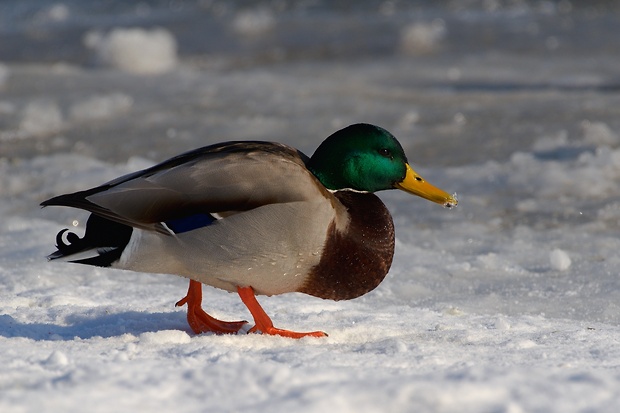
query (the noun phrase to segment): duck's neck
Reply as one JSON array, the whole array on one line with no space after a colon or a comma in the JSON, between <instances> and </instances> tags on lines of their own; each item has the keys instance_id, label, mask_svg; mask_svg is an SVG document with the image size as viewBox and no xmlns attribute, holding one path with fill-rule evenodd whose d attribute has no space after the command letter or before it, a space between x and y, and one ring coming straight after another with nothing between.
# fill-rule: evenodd
<instances>
[{"instance_id":1,"label":"duck's neck","mask_svg":"<svg viewBox=\"0 0 620 413\"><path fill-rule=\"evenodd\" d=\"M351 218L345 231L338 231L334 223L330 227L320 263L311 270L310 276L300 291L304 293L327 299L342 300L356 298L376 288L385 277L391 265L394 251L394 229L393 222L388 210L379 198L373 194L348 191L337 191L334 195L346 208Z\"/></svg>"}]
</instances>

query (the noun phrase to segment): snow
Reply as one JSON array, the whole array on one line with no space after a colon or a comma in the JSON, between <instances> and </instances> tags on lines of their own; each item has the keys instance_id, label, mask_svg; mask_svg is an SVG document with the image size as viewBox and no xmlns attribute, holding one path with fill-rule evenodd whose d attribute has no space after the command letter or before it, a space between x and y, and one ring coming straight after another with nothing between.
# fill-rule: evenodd
<instances>
[{"instance_id":1,"label":"snow","mask_svg":"<svg viewBox=\"0 0 620 413\"><path fill-rule=\"evenodd\" d=\"M551 268L555 270L562 271L567 270L570 266L572 262L568 253L558 248L552 250L549 256L550 258Z\"/></svg>"},{"instance_id":2,"label":"snow","mask_svg":"<svg viewBox=\"0 0 620 413\"><path fill-rule=\"evenodd\" d=\"M620 13L606 2L585 7L575 2L451 2L410 8L398 2L384 2L379 8L365 2L355 11L344 5L260 2L251 10L232 2L142 3L141 7L118 5L105 14L96 2L65 1L43 8L14 0L0 3L0 30L7 35L0 45L0 336L0 411L21 412L143 411L396 412L616 412L620 406L620 127L616 43ZM332 302L298 294L258 298L277 327L329 333L328 338L295 340L257 335L194 335L187 325L183 308L173 307L188 289L186 280L172 276L144 274L47 261L59 229L82 231L87 214L70 208L39 208L38 203L54 195L88 188L198 146L233 139L259 139L286 142L309 154L335 129L360 121L381 125L399 137L415 170L430 182L459 196L459 207L449 210L398 191L380 193L396 221L396 252L390 273L376 290L356 300ZM144 35L159 27L175 39L173 64L156 74L143 74L117 66L94 66L83 40L87 33L111 33L138 26ZM236 295L204 287L204 309L227 321L251 317ZM118 51L132 43L130 37L119 37Z\"/></svg>"},{"instance_id":3,"label":"snow","mask_svg":"<svg viewBox=\"0 0 620 413\"><path fill-rule=\"evenodd\" d=\"M264 9L240 11L234 18L232 25L233 30L242 35L250 37L264 35L273 29L275 24L275 18L272 12L268 9Z\"/></svg>"},{"instance_id":4,"label":"snow","mask_svg":"<svg viewBox=\"0 0 620 413\"><path fill-rule=\"evenodd\" d=\"M90 97L82 101L78 101L69 108L69 117L73 120L78 121L101 120L121 114L130 110L133 104L133 99L129 96L121 92L114 92Z\"/></svg>"},{"instance_id":5,"label":"snow","mask_svg":"<svg viewBox=\"0 0 620 413\"><path fill-rule=\"evenodd\" d=\"M160 28L149 30L138 28L115 28L105 35L95 32L89 32L85 37L85 44L96 51L99 62L104 65L131 73L140 74L160 74L171 70L177 65L177 46L175 38L168 30Z\"/></svg>"},{"instance_id":6,"label":"snow","mask_svg":"<svg viewBox=\"0 0 620 413\"><path fill-rule=\"evenodd\" d=\"M427 53L431 53L440 46L442 40L445 36L445 23L440 19L436 19L429 23L413 23L403 29L401 43L401 47L404 52L413 55Z\"/></svg>"},{"instance_id":7,"label":"snow","mask_svg":"<svg viewBox=\"0 0 620 413\"><path fill-rule=\"evenodd\" d=\"M63 120L61 110L55 102L48 99L39 99L29 103L22 109L22 117L20 125L20 130L25 137L51 133L59 131L63 126Z\"/></svg>"}]
</instances>

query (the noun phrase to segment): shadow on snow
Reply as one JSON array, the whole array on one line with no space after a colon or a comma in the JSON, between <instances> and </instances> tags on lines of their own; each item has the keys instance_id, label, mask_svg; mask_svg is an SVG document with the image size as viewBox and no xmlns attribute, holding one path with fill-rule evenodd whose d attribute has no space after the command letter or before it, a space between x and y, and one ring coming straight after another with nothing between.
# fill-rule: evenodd
<instances>
[{"instance_id":1,"label":"shadow on snow","mask_svg":"<svg viewBox=\"0 0 620 413\"><path fill-rule=\"evenodd\" d=\"M7 315L0 315L0 336L8 338L21 337L37 340L62 340L87 339L98 337L108 338L126 334L139 335L146 332L154 332L164 330L180 330L189 331L184 312L149 313L143 312L130 311L124 313L100 315L93 318L88 318L81 316L76 316L71 325L63 326L50 323L22 323Z\"/></svg>"}]
</instances>

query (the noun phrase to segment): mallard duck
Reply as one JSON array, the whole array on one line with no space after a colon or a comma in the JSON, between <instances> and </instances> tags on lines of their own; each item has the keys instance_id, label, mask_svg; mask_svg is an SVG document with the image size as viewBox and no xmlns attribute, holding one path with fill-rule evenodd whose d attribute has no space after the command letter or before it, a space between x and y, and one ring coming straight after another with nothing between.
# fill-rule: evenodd
<instances>
[{"instance_id":1,"label":"mallard duck","mask_svg":"<svg viewBox=\"0 0 620 413\"><path fill-rule=\"evenodd\" d=\"M321 331L297 332L276 328L256 299L256 294L269 296L291 292L300 292L325 299L346 300L362 296L379 285L391 266L395 242L393 221L386 207L373 192L397 188L448 207L457 205L457 198L429 184L411 168L399 142L385 129L369 124L355 124L338 131L327 138L310 158L292 147L279 143L252 141L226 142L205 147L182 154L147 169L126 175L94 188L49 199L42 206L67 206L91 211L83 238L64 229L56 236L57 250L47 258L141 272L175 274L190 279L188 293L176 306L188 305L187 321L195 333L238 333L247 321L225 322L208 315L202 308L202 283L238 294L256 323L249 331L295 338L327 335Z\"/></svg>"}]
</instances>

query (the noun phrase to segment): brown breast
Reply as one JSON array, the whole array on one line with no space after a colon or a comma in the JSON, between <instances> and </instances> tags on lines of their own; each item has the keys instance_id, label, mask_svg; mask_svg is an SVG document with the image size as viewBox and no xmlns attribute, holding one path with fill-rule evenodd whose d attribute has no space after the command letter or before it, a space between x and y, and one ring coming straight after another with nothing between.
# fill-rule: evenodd
<instances>
[{"instance_id":1,"label":"brown breast","mask_svg":"<svg viewBox=\"0 0 620 413\"><path fill-rule=\"evenodd\" d=\"M373 194L341 191L334 194L347 209L350 216L350 222L345 231L338 231L334 223L329 226L326 244L319 264L313 267L307 280L299 292L327 299L344 300L356 298L376 288L385 277L392 263L395 242L393 222L388 210L379 198Z\"/></svg>"}]
</instances>

